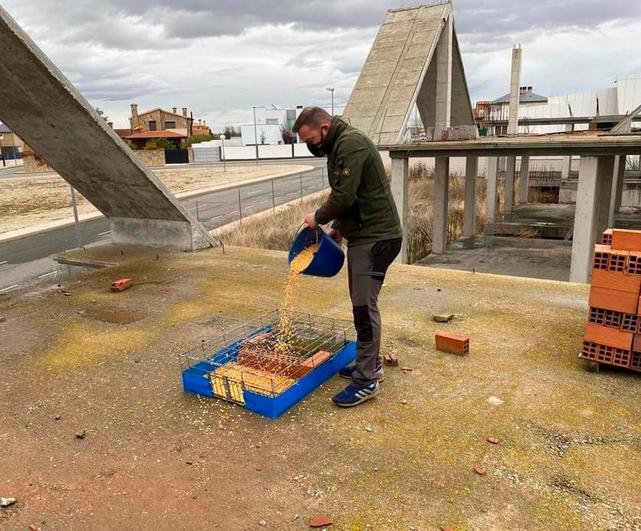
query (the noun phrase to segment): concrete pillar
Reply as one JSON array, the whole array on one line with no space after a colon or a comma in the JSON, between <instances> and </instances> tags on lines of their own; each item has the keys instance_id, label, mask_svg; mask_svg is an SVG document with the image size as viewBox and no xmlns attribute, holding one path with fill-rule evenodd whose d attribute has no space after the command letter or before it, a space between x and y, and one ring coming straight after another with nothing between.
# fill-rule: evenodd
<instances>
[{"instance_id":1,"label":"concrete pillar","mask_svg":"<svg viewBox=\"0 0 641 531\"><path fill-rule=\"evenodd\" d=\"M616 214L619 212L622 200L623 184L626 160L626 155L615 156L614 162L612 187L611 192L608 221L608 227L614 227Z\"/></svg>"},{"instance_id":2,"label":"concrete pillar","mask_svg":"<svg viewBox=\"0 0 641 531\"><path fill-rule=\"evenodd\" d=\"M507 157L504 190L504 206L503 211L507 213L512 213L514 206L515 178L516 157L512 156Z\"/></svg>"},{"instance_id":3,"label":"concrete pillar","mask_svg":"<svg viewBox=\"0 0 641 531\"><path fill-rule=\"evenodd\" d=\"M433 219L432 252L435 254L442 254L446 251L447 245L448 213L449 164L449 157L435 157L433 205Z\"/></svg>"},{"instance_id":4,"label":"concrete pillar","mask_svg":"<svg viewBox=\"0 0 641 531\"><path fill-rule=\"evenodd\" d=\"M409 162L407 158L391 158L391 188L398 212L403 232L403 241L401 251L395 260L396 262L406 264L408 263L407 242L407 224L409 211L408 207L409 187L408 189L409 177Z\"/></svg>"},{"instance_id":5,"label":"concrete pillar","mask_svg":"<svg viewBox=\"0 0 641 531\"><path fill-rule=\"evenodd\" d=\"M498 196L498 157L487 157L486 173L486 178L487 182L486 189L486 222L495 223L497 210Z\"/></svg>"},{"instance_id":6,"label":"concrete pillar","mask_svg":"<svg viewBox=\"0 0 641 531\"><path fill-rule=\"evenodd\" d=\"M476 231L476 182L478 171L478 156L467 156L466 161L465 186L464 213L464 220L463 237L473 237Z\"/></svg>"},{"instance_id":7,"label":"concrete pillar","mask_svg":"<svg viewBox=\"0 0 641 531\"><path fill-rule=\"evenodd\" d=\"M587 283L590 277L593 248L601 231L607 227L607 214L610 201L610 194L612 179L613 157L581 157L580 164L575 213L570 277L570 281Z\"/></svg>"},{"instance_id":8,"label":"concrete pillar","mask_svg":"<svg viewBox=\"0 0 641 531\"><path fill-rule=\"evenodd\" d=\"M452 53L453 21L451 15L446 22L437 45L436 54L436 85L435 108L435 121L434 140L440 140L443 133L449 129L451 121L452 74Z\"/></svg>"},{"instance_id":9,"label":"concrete pillar","mask_svg":"<svg viewBox=\"0 0 641 531\"><path fill-rule=\"evenodd\" d=\"M565 181L569 179L572 163L572 156L564 156L562 162L561 175L561 179ZM567 133L573 130L573 124L566 124L565 129Z\"/></svg>"},{"instance_id":10,"label":"concrete pillar","mask_svg":"<svg viewBox=\"0 0 641 531\"><path fill-rule=\"evenodd\" d=\"M508 118L508 135L514 135L518 133L518 121L520 97L521 65L522 63L522 49L514 47L512 51L511 77L510 90L509 115Z\"/></svg>"},{"instance_id":11,"label":"concrete pillar","mask_svg":"<svg viewBox=\"0 0 641 531\"><path fill-rule=\"evenodd\" d=\"M519 205L526 205L528 202L529 173L529 156L525 155L521 157L521 161L519 179Z\"/></svg>"}]
</instances>

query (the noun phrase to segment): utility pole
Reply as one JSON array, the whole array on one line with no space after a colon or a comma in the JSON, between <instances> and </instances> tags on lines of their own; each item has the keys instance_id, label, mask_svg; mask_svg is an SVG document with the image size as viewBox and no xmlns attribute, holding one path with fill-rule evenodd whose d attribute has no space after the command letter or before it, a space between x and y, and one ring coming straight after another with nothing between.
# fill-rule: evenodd
<instances>
[{"instance_id":1,"label":"utility pole","mask_svg":"<svg viewBox=\"0 0 641 531\"><path fill-rule=\"evenodd\" d=\"M255 138L254 137L255 143L255 152L257 164L259 159L258 146L257 125L256 120L256 106L253 106L253 119Z\"/></svg>"},{"instance_id":2,"label":"utility pole","mask_svg":"<svg viewBox=\"0 0 641 531\"><path fill-rule=\"evenodd\" d=\"M326 90L331 92L331 114L333 117L334 113L334 94L335 88L333 87L330 87L326 88Z\"/></svg>"}]
</instances>

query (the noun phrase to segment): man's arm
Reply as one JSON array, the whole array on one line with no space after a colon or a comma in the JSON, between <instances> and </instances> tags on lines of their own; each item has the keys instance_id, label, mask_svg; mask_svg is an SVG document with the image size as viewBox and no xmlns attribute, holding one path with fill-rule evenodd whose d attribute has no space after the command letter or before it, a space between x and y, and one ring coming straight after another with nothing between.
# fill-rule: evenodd
<instances>
[{"instance_id":1,"label":"man's arm","mask_svg":"<svg viewBox=\"0 0 641 531\"><path fill-rule=\"evenodd\" d=\"M356 200L356 193L360 185L363 169L368 152L365 146L362 146L357 143L345 142L345 146L341 146L337 155L337 164L340 172L337 183L333 186L330 195L323 205L316 211L314 217L317 224L325 224L342 216L345 212L349 210Z\"/></svg>"}]
</instances>

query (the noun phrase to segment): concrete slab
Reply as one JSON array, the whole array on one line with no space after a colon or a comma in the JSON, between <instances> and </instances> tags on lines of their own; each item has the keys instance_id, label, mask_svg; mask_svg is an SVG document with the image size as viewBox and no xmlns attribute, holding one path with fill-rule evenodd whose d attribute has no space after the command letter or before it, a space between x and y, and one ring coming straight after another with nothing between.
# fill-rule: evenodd
<instances>
[{"instance_id":1,"label":"concrete slab","mask_svg":"<svg viewBox=\"0 0 641 531\"><path fill-rule=\"evenodd\" d=\"M571 242L560 240L551 240L489 236L479 236L460 240L450 244L446 253L441 255L429 255L417 264L442 269L451 269L482 273L563 281L569 281L571 250Z\"/></svg>"},{"instance_id":2,"label":"concrete slab","mask_svg":"<svg viewBox=\"0 0 641 531\"><path fill-rule=\"evenodd\" d=\"M314 513L329 512L337 529L404 529L413 528L520 529L524 524L537 529L582 529L633 528L641 523L641 454L641 412L638 407L638 376L618 370L590 374L578 357L587 310L588 286L400 265L393 265L381 294L385 353L396 353L408 371L386 367L386 380L377 399L349 411L334 409L329 398L347 383L334 378L278 421L270 422L233 405L182 394L178 352L278 304L287 274L285 253L247 249L208 250L193 254L178 253L121 258L118 248L106 248L93 258L122 261L117 267L84 274L61 285L0 297L0 367L3 496L18 497L17 505L0 513L0 525L21 529L44 520L51 529L103 528L201 528L204 522L225 529L306 529ZM343 318L351 318L345 271L332 279L303 278L295 310ZM471 336L471 353L465 358L435 351L433 334L441 328ZM132 289L116 295L107 290L112 279L131 274L139 283ZM433 323L433 314L454 313L455 319L448 324ZM488 471L482 478L473 471L476 464ZM499 445L488 444L487 436L499 437ZM85 429L85 439L74 437Z\"/></svg>"}]
</instances>

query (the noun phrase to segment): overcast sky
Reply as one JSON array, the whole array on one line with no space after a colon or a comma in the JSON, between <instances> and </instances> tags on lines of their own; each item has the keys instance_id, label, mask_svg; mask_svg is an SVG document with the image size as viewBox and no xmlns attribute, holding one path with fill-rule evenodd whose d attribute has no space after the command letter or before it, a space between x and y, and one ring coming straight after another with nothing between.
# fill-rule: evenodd
<instances>
[{"instance_id":1,"label":"overcast sky","mask_svg":"<svg viewBox=\"0 0 641 531\"><path fill-rule=\"evenodd\" d=\"M252 105L287 107L312 104L329 106L330 94L324 88L334 86L337 108L345 104L387 9L416 4L385 0L179 0L80 0L63 2L50 0L3 0L2 5L94 105L102 108L117 127L128 127L129 103L136 102L142 110L160 106L166 108L187 106L197 118L205 118L213 129L229 123L250 123ZM511 47L518 42L524 47L523 84L532 85L538 94L553 95L612 86L618 75L641 73L641 0L455 0L456 25L472 100L493 99L508 92Z\"/></svg>"}]
</instances>

